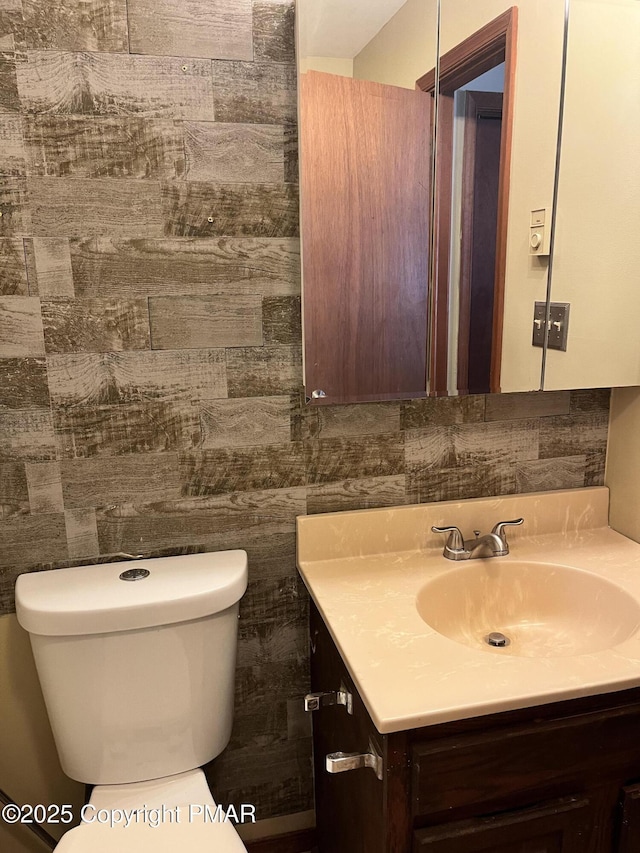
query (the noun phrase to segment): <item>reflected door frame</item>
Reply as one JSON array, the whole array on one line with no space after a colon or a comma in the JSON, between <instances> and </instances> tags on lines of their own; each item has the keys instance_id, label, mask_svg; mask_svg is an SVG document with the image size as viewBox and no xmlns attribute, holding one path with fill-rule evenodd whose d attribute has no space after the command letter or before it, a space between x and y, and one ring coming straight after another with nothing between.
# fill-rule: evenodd
<instances>
[{"instance_id":1,"label":"reflected door frame","mask_svg":"<svg viewBox=\"0 0 640 853\"><path fill-rule=\"evenodd\" d=\"M416 88L433 95L438 84L434 229L434 285L432 291L430 336L430 395L445 397L448 393L449 258L451 239L452 170L454 116L454 94L457 89L503 62L505 66L498 199L495 279L490 389L492 393L499 393L502 350L510 168L513 120L517 37L517 7L511 7L440 58L439 82L434 68L416 82Z\"/></svg>"}]
</instances>

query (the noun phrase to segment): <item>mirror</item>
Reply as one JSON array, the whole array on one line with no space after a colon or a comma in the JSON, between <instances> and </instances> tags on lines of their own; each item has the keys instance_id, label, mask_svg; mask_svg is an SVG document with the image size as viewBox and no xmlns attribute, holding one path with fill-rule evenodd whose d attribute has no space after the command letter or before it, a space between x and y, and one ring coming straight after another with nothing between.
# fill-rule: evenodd
<instances>
[{"instance_id":1,"label":"mirror","mask_svg":"<svg viewBox=\"0 0 640 853\"><path fill-rule=\"evenodd\" d=\"M506 243L508 219L509 173L513 124L513 96L517 39L517 8L512 7L474 31L468 28L468 18L459 8L448 8L448 0L441 10L439 71L418 83L421 88L438 92L434 236L433 315L433 339L430 380L431 393L484 393L499 387Z\"/></svg>"},{"instance_id":2,"label":"mirror","mask_svg":"<svg viewBox=\"0 0 640 853\"><path fill-rule=\"evenodd\" d=\"M497 0L406 0L298 0L298 56L300 75L301 197L306 395L321 403L387 399L451 394L540 389L543 351L532 346L533 305L546 298L548 257L529 253L531 210L550 209L553 200L565 6L561 0L539 0L516 8ZM493 189L485 189L481 153L488 148ZM483 260L469 263L474 244ZM485 120L491 128L487 141L479 127ZM381 119L385 100L392 119ZM435 70L440 65L439 92ZM457 61L462 49L466 63Z\"/></svg>"},{"instance_id":3,"label":"mirror","mask_svg":"<svg viewBox=\"0 0 640 853\"><path fill-rule=\"evenodd\" d=\"M567 351L547 351L544 378L544 390L572 388L640 385L640 290L638 283L640 264L640 239L638 235L640 204L640 4L637 0L570 0L562 135L559 165L557 211L550 289L553 302L568 302L571 306Z\"/></svg>"},{"instance_id":4,"label":"mirror","mask_svg":"<svg viewBox=\"0 0 640 853\"><path fill-rule=\"evenodd\" d=\"M431 190L433 166L432 97L416 88L416 80L436 65L437 4L420 0L298 0L298 16L301 200L305 382L308 396L321 403L368 401L426 396L427 374Z\"/></svg>"}]
</instances>

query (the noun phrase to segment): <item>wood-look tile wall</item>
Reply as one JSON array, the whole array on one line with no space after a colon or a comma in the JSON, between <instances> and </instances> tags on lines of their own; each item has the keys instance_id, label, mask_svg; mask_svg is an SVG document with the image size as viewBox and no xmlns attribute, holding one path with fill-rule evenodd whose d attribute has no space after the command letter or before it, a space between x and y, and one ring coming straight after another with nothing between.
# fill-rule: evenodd
<instances>
[{"instance_id":1,"label":"wood-look tile wall","mask_svg":"<svg viewBox=\"0 0 640 853\"><path fill-rule=\"evenodd\" d=\"M254 802L261 818L305 810L312 805L309 723L300 710L308 673L306 595L296 579L294 525L299 514L602 483L610 399L607 392L574 392L418 401L309 409L302 404L293 0L6 0L0 4L0 610L12 612L14 579L22 571L113 559L118 550L149 555L243 547L249 552L250 586L242 603L235 725L231 745L209 771L219 801Z\"/></svg>"}]
</instances>

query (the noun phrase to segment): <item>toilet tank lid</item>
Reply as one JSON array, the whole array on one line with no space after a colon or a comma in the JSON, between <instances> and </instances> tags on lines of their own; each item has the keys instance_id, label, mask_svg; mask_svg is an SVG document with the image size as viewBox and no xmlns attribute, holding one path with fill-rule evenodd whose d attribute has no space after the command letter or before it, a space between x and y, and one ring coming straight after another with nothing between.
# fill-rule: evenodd
<instances>
[{"instance_id":1,"label":"toilet tank lid","mask_svg":"<svg viewBox=\"0 0 640 853\"><path fill-rule=\"evenodd\" d=\"M30 633L51 636L65 636L120 632L193 620L225 610L241 598L247 587L247 553L242 550L227 551L138 560L27 573L20 575L16 583L16 612L19 623ZM134 581L121 580L120 575L132 570L143 570L149 574Z\"/></svg>"}]
</instances>

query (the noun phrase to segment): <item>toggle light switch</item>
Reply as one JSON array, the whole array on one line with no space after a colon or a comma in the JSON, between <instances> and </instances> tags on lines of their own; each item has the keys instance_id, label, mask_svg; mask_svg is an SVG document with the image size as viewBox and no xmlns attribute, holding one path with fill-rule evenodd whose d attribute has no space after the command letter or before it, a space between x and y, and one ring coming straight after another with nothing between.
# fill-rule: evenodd
<instances>
[{"instance_id":1,"label":"toggle light switch","mask_svg":"<svg viewBox=\"0 0 640 853\"><path fill-rule=\"evenodd\" d=\"M543 348L546 337L548 348L563 351L567 349L568 326L570 303L551 303L548 322L546 322L546 302L535 302L532 345Z\"/></svg>"}]
</instances>

